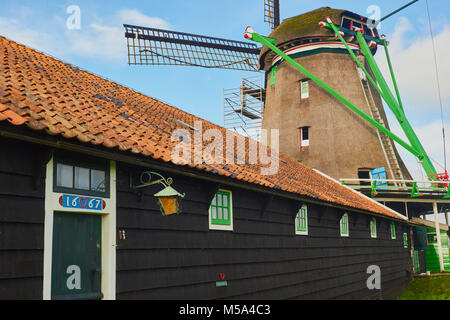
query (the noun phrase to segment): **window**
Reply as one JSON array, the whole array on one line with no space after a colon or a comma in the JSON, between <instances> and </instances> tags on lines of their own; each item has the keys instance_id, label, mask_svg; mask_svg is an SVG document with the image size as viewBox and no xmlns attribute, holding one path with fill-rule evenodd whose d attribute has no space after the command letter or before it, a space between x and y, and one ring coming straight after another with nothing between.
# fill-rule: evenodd
<instances>
[{"instance_id":1,"label":"window","mask_svg":"<svg viewBox=\"0 0 450 320\"><path fill-rule=\"evenodd\" d=\"M109 170L108 161L94 161L90 162L82 161L70 160L55 158L54 165L54 192L75 194L96 196L105 197L109 197Z\"/></svg>"},{"instance_id":2,"label":"window","mask_svg":"<svg viewBox=\"0 0 450 320\"><path fill-rule=\"evenodd\" d=\"M404 244L404 248L407 249L409 247L408 242L408 235L409 234L405 233L403 235Z\"/></svg>"},{"instance_id":3,"label":"window","mask_svg":"<svg viewBox=\"0 0 450 320\"><path fill-rule=\"evenodd\" d=\"M358 178L361 180L371 180L372 178L372 177L371 173L372 169L359 169L358 172ZM369 181L361 181L360 184L362 186L367 186L371 185L371 182Z\"/></svg>"},{"instance_id":4,"label":"window","mask_svg":"<svg viewBox=\"0 0 450 320\"><path fill-rule=\"evenodd\" d=\"M310 128L308 127L301 127L303 128L299 128L300 132L300 147L309 147L310 143Z\"/></svg>"},{"instance_id":5,"label":"window","mask_svg":"<svg viewBox=\"0 0 450 320\"><path fill-rule=\"evenodd\" d=\"M299 235L308 235L308 213L307 206L303 205L300 209L298 213L295 221L296 229L296 234Z\"/></svg>"},{"instance_id":6,"label":"window","mask_svg":"<svg viewBox=\"0 0 450 320\"><path fill-rule=\"evenodd\" d=\"M377 231L376 220L377 219L373 218L370 223L370 227L371 237L373 238L377 238Z\"/></svg>"},{"instance_id":7,"label":"window","mask_svg":"<svg viewBox=\"0 0 450 320\"><path fill-rule=\"evenodd\" d=\"M369 26L365 23L355 21L348 18L343 18L342 27L349 30L354 31L357 29L360 29L362 33L370 36L375 37L375 34L373 29L369 28Z\"/></svg>"},{"instance_id":8,"label":"window","mask_svg":"<svg viewBox=\"0 0 450 320\"><path fill-rule=\"evenodd\" d=\"M394 240L396 239L396 227L395 222L392 222L391 225L391 239Z\"/></svg>"},{"instance_id":9,"label":"window","mask_svg":"<svg viewBox=\"0 0 450 320\"><path fill-rule=\"evenodd\" d=\"M347 213L343 215L340 221L340 232L342 237L349 237L349 220L348 215Z\"/></svg>"},{"instance_id":10,"label":"window","mask_svg":"<svg viewBox=\"0 0 450 320\"><path fill-rule=\"evenodd\" d=\"M231 191L219 190L214 197L211 203L209 213L210 229L215 230L226 230L231 231L233 230L232 207L232 195Z\"/></svg>"},{"instance_id":11,"label":"window","mask_svg":"<svg viewBox=\"0 0 450 320\"><path fill-rule=\"evenodd\" d=\"M301 88L301 99L305 99L309 98L309 81L307 80L302 80L301 82L300 80Z\"/></svg>"}]
</instances>

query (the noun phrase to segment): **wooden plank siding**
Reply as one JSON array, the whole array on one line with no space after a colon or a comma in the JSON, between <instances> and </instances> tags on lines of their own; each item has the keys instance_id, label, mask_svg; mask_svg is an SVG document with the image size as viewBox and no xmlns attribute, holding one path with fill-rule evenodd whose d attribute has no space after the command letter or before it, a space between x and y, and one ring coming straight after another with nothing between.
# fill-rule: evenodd
<instances>
[{"instance_id":1,"label":"wooden plank siding","mask_svg":"<svg viewBox=\"0 0 450 320\"><path fill-rule=\"evenodd\" d=\"M209 231L206 186L200 181L183 177L163 174L174 178L174 188L181 192L186 192L186 198L182 201L183 213L177 216L163 217L152 195L160 190L161 186L150 186L141 200L130 188L130 174L136 182L141 169L118 163L117 207L117 228L126 232L126 240L118 240L117 261L117 299L366 299L393 298L409 283L411 266L409 249L404 249L402 233L410 231L406 224L397 223L397 240L391 240L390 221L377 218L378 239L370 239L369 216L349 212L350 238L341 238L339 226L340 212L336 209L313 205L308 205L309 236L295 236L294 220L299 207L294 201L275 197L262 216L261 211L263 202L261 194L249 191L233 189L233 207L234 231ZM382 273L382 292L367 290L366 283L369 276L366 271L370 265L380 265ZM228 287L215 288L221 272L227 275Z\"/></svg>"},{"instance_id":2,"label":"wooden plank siding","mask_svg":"<svg viewBox=\"0 0 450 320\"><path fill-rule=\"evenodd\" d=\"M0 299L42 299L43 279L44 218L45 177L39 177L40 183L35 189L36 165L37 155L41 152L42 148L22 142L0 138L0 150L2 150L0 158Z\"/></svg>"},{"instance_id":3,"label":"wooden plank siding","mask_svg":"<svg viewBox=\"0 0 450 320\"><path fill-rule=\"evenodd\" d=\"M149 187L141 200L130 187L130 182L137 185L143 168L117 163L117 254L116 293L117 299L329 299L374 299L395 297L407 284L410 278L411 263L409 249L403 249L403 232L410 233L407 224L397 223L397 240L391 240L389 220L377 219L378 239L370 239L369 216L349 212L350 238L340 238L339 220L342 211L317 205L308 205L309 236L296 236L294 226L295 216L300 204L292 200L274 197L263 214L264 196L255 192L224 187L233 192L234 231L210 231L208 220L209 199L208 192L211 185L196 179L159 172L165 176L174 178L174 188L181 192L186 192L186 197L182 202L183 214L169 217L162 217L153 194L161 190L161 185ZM36 173L46 151L43 147L0 137L0 148L4 151L0 157L0 299L43 299L43 275L45 176ZM366 268L371 265L380 265L382 272L382 293L368 290ZM220 273L225 273L228 287L216 288ZM126 235L126 240L118 238L123 229Z\"/></svg>"}]
</instances>

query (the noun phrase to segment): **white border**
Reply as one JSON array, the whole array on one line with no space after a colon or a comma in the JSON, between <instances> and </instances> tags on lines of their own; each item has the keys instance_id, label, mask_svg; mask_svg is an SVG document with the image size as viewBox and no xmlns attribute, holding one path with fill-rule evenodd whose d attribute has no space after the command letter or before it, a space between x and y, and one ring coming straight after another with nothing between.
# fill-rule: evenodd
<instances>
[{"instance_id":1,"label":"white border","mask_svg":"<svg viewBox=\"0 0 450 320\"><path fill-rule=\"evenodd\" d=\"M295 221L295 234L301 236L308 236L309 234L309 229L308 212L308 207L305 203L299 210L299 211L296 216ZM305 206L306 208L306 231L298 231L297 228L297 223L298 217L300 213L300 212Z\"/></svg>"},{"instance_id":2,"label":"white border","mask_svg":"<svg viewBox=\"0 0 450 320\"><path fill-rule=\"evenodd\" d=\"M372 239L377 239L378 235L377 220L374 216L372 219L371 217L369 229L370 230L370 234ZM375 220L375 235L372 234L372 224Z\"/></svg>"},{"instance_id":3,"label":"white border","mask_svg":"<svg viewBox=\"0 0 450 320\"><path fill-rule=\"evenodd\" d=\"M233 206L233 202L232 191L224 189L220 189L217 191L228 192L230 193L230 213L229 211L231 221L231 225L229 226L212 224L211 217L211 205L208 210L208 214L209 230L222 231L233 231L234 229L234 224L233 226L234 221Z\"/></svg>"},{"instance_id":4,"label":"white border","mask_svg":"<svg viewBox=\"0 0 450 320\"><path fill-rule=\"evenodd\" d=\"M43 300L51 300L51 285L52 263L53 233L53 228L54 212L67 212L81 214L102 215L102 238L101 269L101 288L104 296L103 300L115 300L116 296L116 198L116 161L110 161L110 199L104 198L106 205L106 209L99 212L92 212L81 209L70 209L61 207L59 203L59 199L62 194L53 192L53 157L47 165L46 176L45 213L44 234L44 257Z\"/></svg>"},{"instance_id":5,"label":"white border","mask_svg":"<svg viewBox=\"0 0 450 320\"><path fill-rule=\"evenodd\" d=\"M391 240L397 240L397 228L395 222L391 222L390 230L391 234ZM394 224L395 233L394 234L394 238L392 235L392 224Z\"/></svg>"},{"instance_id":6,"label":"white border","mask_svg":"<svg viewBox=\"0 0 450 320\"><path fill-rule=\"evenodd\" d=\"M283 52L290 56L298 53L311 51L323 48L336 49L341 49L346 50L346 46L342 42L338 41L329 41L327 42L309 43L290 48ZM272 62L272 66L273 66L284 58L280 57L282 56L276 55ZM350 47L354 50L359 50L360 48L357 44L348 43L349 47Z\"/></svg>"},{"instance_id":7,"label":"white border","mask_svg":"<svg viewBox=\"0 0 450 320\"><path fill-rule=\"evenodd\" d=\"M348 213L345 213L342 217L340 221L339 220L340 232L340 236L344 238L349 238L350 236L350 228L349 217ZM343 234L342 229L342 219L346 216L347 218L347 222L348 234Z\"/></svg>"}]
</instances>

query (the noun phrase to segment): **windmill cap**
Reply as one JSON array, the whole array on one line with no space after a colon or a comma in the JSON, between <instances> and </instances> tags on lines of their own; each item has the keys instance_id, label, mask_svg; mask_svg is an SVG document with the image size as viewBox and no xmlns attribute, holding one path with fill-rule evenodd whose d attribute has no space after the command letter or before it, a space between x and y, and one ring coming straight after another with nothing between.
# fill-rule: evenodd
<instances>
[{"instance_id":1,"label":"windmill cap","mask_svg":"<svg viewBox=\"0 0 450 320\"><path fill-rule=\"evenodd\" d=\"M360 19L365 17L349 11L340 9L335 9L328 7L323 7L318 9L286 19L270 34L270 38L273 38L277 40L278 47L281 48L295 40L303 38L314 37L334 38L335 34L331 31L323 27L325 20L340 26L343 15ZM261 69L268 71L270 69L272 60L276 55L266 47L263 47L261 51L259 64L260 62Z\"/></svg>"}]
</instances>

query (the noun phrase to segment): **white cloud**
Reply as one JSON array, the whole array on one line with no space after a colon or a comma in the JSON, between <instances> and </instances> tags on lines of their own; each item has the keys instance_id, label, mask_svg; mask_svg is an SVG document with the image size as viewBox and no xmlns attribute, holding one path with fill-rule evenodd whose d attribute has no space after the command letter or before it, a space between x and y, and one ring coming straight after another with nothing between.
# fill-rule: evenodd
<instances>
[{"instance_id":1,"label":"white cloud","mask_svg":"<svg viewBox=\"0 0 450 320\"><path fill-rule=\"evenodd\" d=\"M127 59L126 41L124 34L123 24L130 24L142 26L166 29L170 29L170 24L161 18L150 17L134 9L126 9L117 11L109 21L116 21L114 25L100 21L91 24L87 27L83 27L81 30L67 31L66 34L70 42L72 53L82 56L94 56L104 58L108 60L122 61L126 63Z\"/></svg>"},{"instance_id":2,"label":"white cloud","mask_svg":"<svg viewBox=\"0 0 450 320\"><path fill-rule=\"evenodd\" d=\"M72 56L90 57L100 59L117 62L121 61L125 63L127 60L126 40L124 36L124 32L123 24L131 24L155 28L170 29L170 24L161 18L154 17L150 17L134 9L124 9L117 12L108 17L89 17L81 7L82 22L81 29L77 30L69 30L66 26L66 20L69 16L65 15L54 17L40 23L35 20L33 21L34 25L31 26L22 19L16 19L0 16L0 34L12 40L30 47L58 57L62 59L67 59Z\"/></svg>"},{"instance_id":3,"label":"white cloud","mask_svg":"<svg viewBox=\"0 0 450 320\"><path fill-rule=\"evenodd\" d=\"M428 123L414 128L417 135L429 157L431 158L437 172L441 173L445 172L444 167L442 129L442 124L439 120L434 122ZM418 159L397 144L397 148L402 158L414 179L419 180L426 180L426 175L420 163L418 163ZM395 125L391 125L392 132L393 132L403 139L404 141L408 141L399 124L395 123ZM450 161L450 145L447 145L447 161ZM450 123L446 123L445 126L448 127Z\"/></svg>"},{"instance_id":4,"label":"white cloud","mask_svg":"<svg viewBox=\"0 0 450 320\"><path fill-rule=\"evenodd\" d=\"M401 17L390 39L389 53L390 53L402 98L407 102L409 102L408 107L413 108L434 109L439 110L439 104L436 77L434 59L432 45L431 36L418 36L421 31L411 24L409 20ZM439 76L444 107L450 96L450 91L446 89L450 87L450 60L446 57L448 52L450 52L450 25L444 25L438 33L435 32L435 41L437 53L437 60L439 68ZM390 84L390 79L389 72L384 53L384 49L380 48L376 58ZM415 35L412 39L411 34ZM447 102L447 108L450 106Z\"/></svg>"},{"instance_id":5,"label":"white cloud","mask_svg":"<svg viewBox=\"0 0 450 320\"><path fill-rule=\"evenodd\" d=\"M9 39L37 50L44 51L48 52L48 46L51 41L49 35L41 33L37 30L23 26L21 23L21 20L5 17L0 17L0 35L5 37Z\"/></svg>"},{"instance_id":6,"label":"white cloud","mask_svg":"<svg viewBox=\"0 0 450 320\"><path fill-rule=\"evenodd\" d=\"M135 9L125 9L118 12L118 16L121 22L128 24L136 25L146 27L150 27L162 29L171 29L170 24L161 18L149 17L143 14Z\"/></svg>"}]
</instances>

